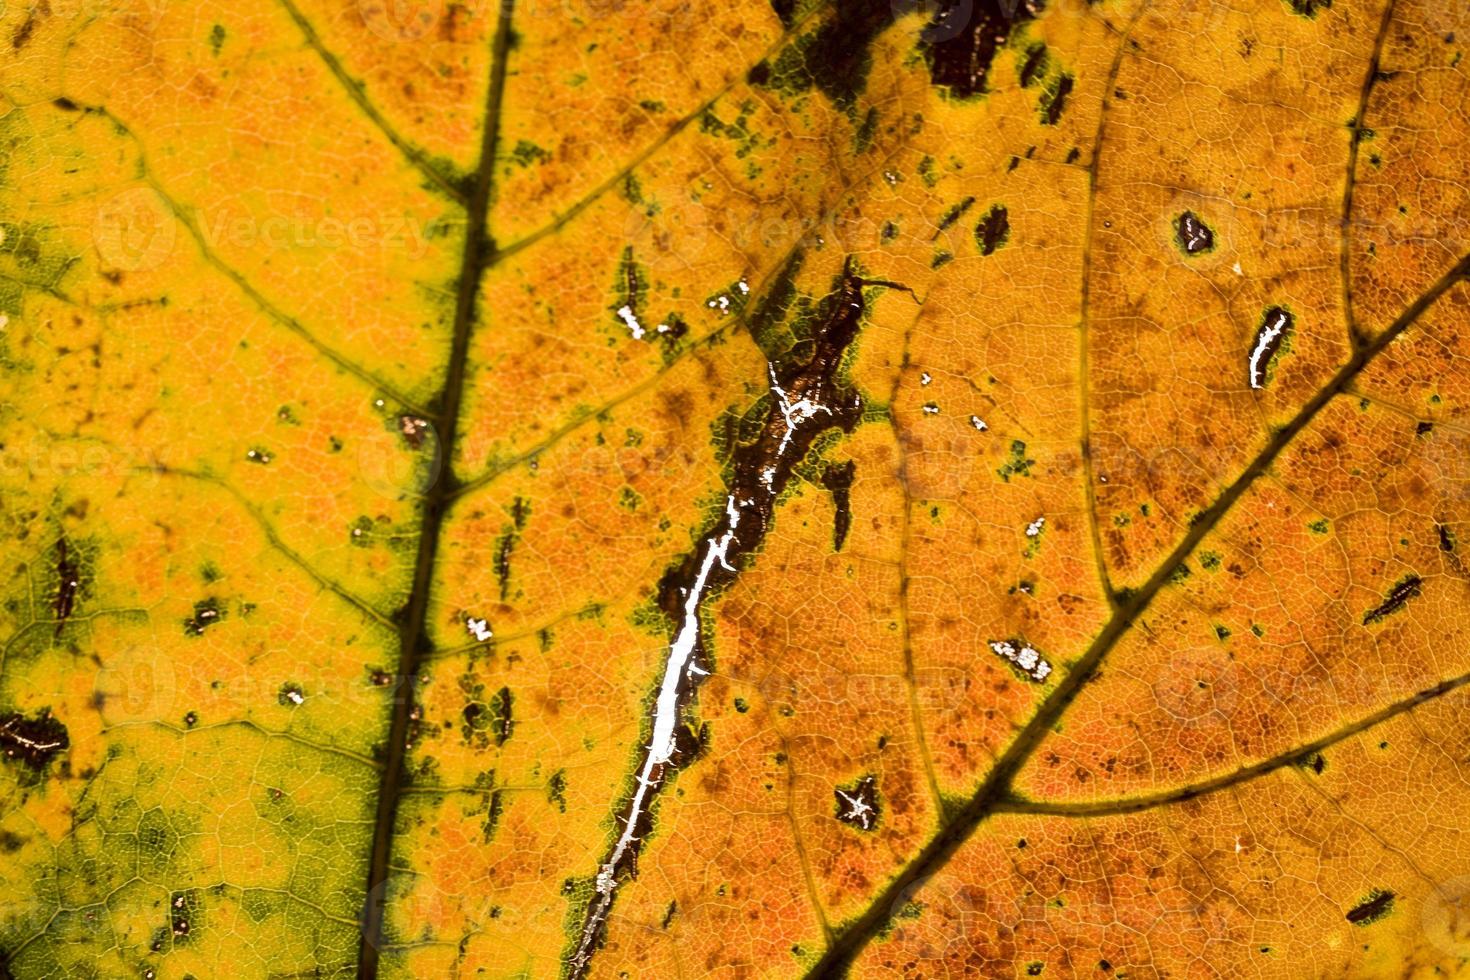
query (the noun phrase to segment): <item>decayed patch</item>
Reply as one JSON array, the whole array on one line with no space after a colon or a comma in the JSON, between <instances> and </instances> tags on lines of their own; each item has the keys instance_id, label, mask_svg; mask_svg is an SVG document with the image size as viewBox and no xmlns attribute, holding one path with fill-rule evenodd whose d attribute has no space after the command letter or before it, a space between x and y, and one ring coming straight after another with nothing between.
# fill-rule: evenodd
<instances>
[{"instance_id":1,"label":"decayed patch","mask_svg":"<svg viewBox=\"0 0 1470 980\"><path fill-rule=\"evenodd\" d=\"M1403 608L1407 602L1421 594L1423 581L1419 575L1410 575L1397 582L1381 604L1365 612L1362 621L1363 625L1370 625L1378 622Z\"/></svg>"},{"instance_id":2,"label":"decayed patch","mask_svg":"<svg viewBox=\"0 0 1470 980\"><path fill-rule=\"evenodd\" d=\"M1032 646L1019 639L989 641L989 645L992 652L1015 668L1021 674L1034 682L1041 683L1054 671L1051 663Z\"/></svg>"},{"instance_id":3,"label":"decayed patch","mask_svg":"<svg viewBox=\"0 0 1470 980\"><path fill-rule=\"evenodd\" d=\"M849 432L861 416L862 399L841 377L842 366L866 311L865 287L895 285L861 278L850 260L845 264L836 291L823 302L823 313L810 336L808 358L780 367L768 362L768 396L753 439L732 449L729 487L722 511L691 552L665 575L658 588L658 607L673 627L662 676L653 694L649 741L642 749L631 792L613 824L619 830L600 868L568 961L569 976L584 976L604 935L607 919L620 884L635 873L643 843L652 829L654 802L676 769L693 761L702 740L684 717L695 692L712 667L704 642L706 603L737 578L744 563L761 547L774 517L776 503L786 489L795 468L823 432Z\"/></svg>"},{"instance_id":4,"label":"decayed patch","mask_svg":"<svg viewBox=\"0 0 1470 980\"><path fill-rule=\"evenodd\" d=\"M0 717L0 751L7 760L17 761L36 771L43 770L54 757L68 748L70 744L68 731L65 725L46 709L29 718L15 711Z\"/></svg>"},{"instance_id":5,"label":"decayed patch","mask_svg":"<svg viewBox=\"0 0 1470 980\"><path fill-rule=\"evenodd\" d=\"M1289 337L1294 324L1294 316L1282 306L1272 306L1264 312L1248 356L1247 371L1249 386L1255 390L1265 387L1275 357Z\"/></svg>"},{"instance_id":6,"label":"decayed patch","mask_svg":"<svg viewBox=\"0 0 1470 980\"><path fill-rule=\"evenodd\" d=\"M862 831L870 831L875 828L881 815L876 778L872 775L865 775L852 784L834 789L835 816L838 821Z\"/></svg>"}]
</instances>

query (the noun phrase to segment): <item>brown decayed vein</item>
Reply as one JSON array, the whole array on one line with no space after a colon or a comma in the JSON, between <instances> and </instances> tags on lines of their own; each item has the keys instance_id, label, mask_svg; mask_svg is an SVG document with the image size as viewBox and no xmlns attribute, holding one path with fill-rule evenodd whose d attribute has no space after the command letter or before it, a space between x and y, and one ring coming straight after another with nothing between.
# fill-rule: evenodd
<instances>
[{"instance_id":1,"label":"brown decayed vein","mask_svg":"<svg viewBox=\"0 0 1470 980\"><path fill-rule=\"evenodd\" d=\"M568 961L569 977L582 978L605 934L606 921L620 884L634 874L642 843L652 826L652 807L672 773L698 755L699 739L684 721L684 713L710 662L702 642L704 604L737 578L742 564L761 547L769 530L777 501L818 435L831 430L851 431L862 413L862 399L840 379L842 359L857 336L865 310L864 287L896 285L857 277L850 258L811 338L812 354L805 363L784 367L768 366L770 404L757 438L736 448L724 509L694 549L664 575L658 590L658 606L673 624L664 671L654 695L649 742L641 748L631 790L614 823L615 838L596 875L584 919Z\"/></svg>"}]
</instances>

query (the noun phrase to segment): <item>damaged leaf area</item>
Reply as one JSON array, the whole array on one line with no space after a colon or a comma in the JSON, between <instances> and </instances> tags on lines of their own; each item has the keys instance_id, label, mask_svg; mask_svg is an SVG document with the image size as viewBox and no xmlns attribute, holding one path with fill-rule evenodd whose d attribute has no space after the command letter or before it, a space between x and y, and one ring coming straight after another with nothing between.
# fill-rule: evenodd
<instances>
[{"instance_id":1,"label":"damaged leaf area","mask_svg":"<svg viewBox=\"0 0 1470 980\"><path fill-rule=\"evenodd\" d=\"M640 3L56 0L0 5L0 814L0 977L425 977L1450 976L1470 974L1470 787L1470 569L1470 143L1467 9L1426 0L1325 0Z\"/></svg>"}]
</instances>

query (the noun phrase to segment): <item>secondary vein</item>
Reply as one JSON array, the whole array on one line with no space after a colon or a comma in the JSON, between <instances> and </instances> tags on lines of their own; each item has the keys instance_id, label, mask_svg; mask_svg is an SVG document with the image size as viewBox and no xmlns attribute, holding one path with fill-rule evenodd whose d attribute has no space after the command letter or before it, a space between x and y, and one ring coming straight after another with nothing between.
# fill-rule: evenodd
<instances>
[{"instance_id":1,"label":"secondary vein","mask_svg":"<svg viewBox=\"0 0 1470 980\"><path fill-rule=\"evenodd\" d=\"M899 898L942 867L983 822L1009 800L1013 778L1077 696L1078 692L1134 622L1146 610L1179 566L1280 454L1371 361L1414 323L1449 289L1470 274L1470 254L1466 255L1404 310L1387 329L1356 351L1331 379L1269 441L1231 485L1193 521L1188 532L1139 589L1128 596L1080 658L1017 735L969 800L946 821L929 843L837 938L807 975L810 979L845 976L849 964L886 923Z\"/></svg>"}]
</instances>

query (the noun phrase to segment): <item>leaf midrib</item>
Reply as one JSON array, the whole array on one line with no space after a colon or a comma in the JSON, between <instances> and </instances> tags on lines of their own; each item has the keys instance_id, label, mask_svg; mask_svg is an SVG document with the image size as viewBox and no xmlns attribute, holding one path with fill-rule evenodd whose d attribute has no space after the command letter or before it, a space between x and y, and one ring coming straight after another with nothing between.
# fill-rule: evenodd
<instances>
[{"instance_id":1,"label":"leaf midrib","mask_svg":"<svg viewBox=\"0 0 1470 980\"><path fill-rule=\"evenodd\" d=\"M465 239L459 275L452 341L444 382L430 404L440 421L437 450L441 470L424 495L411 594L401 615L399 662L384 770L378 798L358 960L358 980L376 980L386 899L385 886L414 699L413 692L422 653L431 647L426 629L438 543L443 520L458 487L452 464L458 435L458 418L467 374L469 342L475 325L480 280L495 246L490 240L489 217L508 57L513 36L511 26L515 0L500 0L496 31L494 36L479 159L468 194Z\"/></svg>"}]
</instances>

